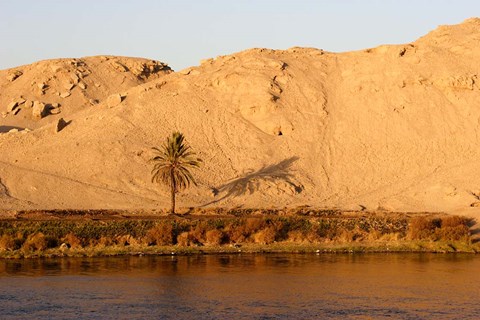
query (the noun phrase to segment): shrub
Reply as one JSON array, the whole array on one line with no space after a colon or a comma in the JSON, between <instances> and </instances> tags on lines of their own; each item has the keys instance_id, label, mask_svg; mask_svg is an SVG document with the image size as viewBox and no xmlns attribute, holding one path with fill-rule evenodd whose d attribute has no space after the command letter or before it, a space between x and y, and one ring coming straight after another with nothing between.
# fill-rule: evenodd
<instances>
[{"instance_id":1,"label":"shrub","mask_svg":"<svg viewBox=\"0 0 480 320\"><path fill-rule=\"evenodd\" d=\"M200 243L204 243L207 242L206 237L206 235L208 227L206 223L202 221L200 221L190 232L191 236L198 242Z\"/></svg>"},{"instance_id":2,"label":"shrub","mask_svg":"<svg viewBox=\"0 0 480 320\"><path fill-rule=\"evenodd\" d=\"M345 229L340 232L336 238L336 240L337 240L344 243L349 243L354 241L358 239L360 236L358 233L353 230L351 230Z\"/></svg>"},{"instance_id":3,"label":"shrub","mask_svg":"<svg viewBox=\"0 0 480 320\"><path fill-rule=\"evenodd\" d=\"M102 236L101 238L96 241L92 243L90 243L90 246L94 246L99 245L97 246L103 247L112 246L114 243L112 239L110 237Z\"/></svg>"},{"instance_id":4,"label":"shrub","mask_svg":"<svg viewBox=\"0 0 480 320\"><path fill-rule=\"evenodd\" d=\"M72 233L68 233L65 237L62 238L62 241L68 245L69 247L74 249L81 248L82 246L82 242L76 235Z\"/></svg>"},{"instance_id":5,"label":"shrub","mask_svg":"<svg viewBox=\"0 0 480 320\"><path fill-rule=\"evenodd\" d=\"M180 246L190 246L198 243L195 238L193 234L190 232L183 232L177 236L177 244Z\"/></svg>"},{"instance_id":6,"label":"shrub","mask_svg":"<svg viewBox=\"0 0 480 320\"><path fill-rule=\"evenodd\" d=\"M16 246L15 239L10 235L5 234L0 237L0 251L12 251L16 249Z\"/></svg>"},{"instance_id":7,"label":"shrub","mask_svg":"<svg viewBox=\"0 0 480 320\"><path fill-rule=\"evenodd\" d=\"M264 229L258 232L254 235L254 239L255 243L266 244L270 244L274 242L276 238L277 229L273 226L269 226Z\"/></svg>"},{"instance_id":8,"label":"shrub","mask_svg":"<svg viewBox=\"0 0 480 320\"><path fill-rule=\"evenodd\" d=\"M299 230L292 230L287 233L287 240L291 242L303 242L307 239L306 238L303 232Z\"/></svg>"},{"instance_id":9,"label":"shrub","mask_svg":"<svg viewBox=\"0 0 480 320\"><path fill-rule=\"evenodd\" d=\"M246 235L250 235L255 233L264 228L266 223L265 224L265 220L261 218L247 218L246 221L243 221L245 225L245 231Z\"/></svg>"},{"instance_id":10,"label":"shrub","mask_svg":"<svg viewBox=\"0 0 480 320\"><path fill-rule=\"evenodd\" d=\"M229 241L235 243L242 243L246 242L249 235L246 230L246 228L245 224L234 223L230 223L225 230L227 233Z\"/></svg>"},{"instance_id":11,"label":"shrub","mask_svg":"<svg viewBox=\"0 0 480 320\"><path fill-rule=\"evenodd\" d=\"M463 217L455 216L450 216L442 218L441 223L441 228L436 230L438 237L443 240L455 241L464 240L470 240L470 230L468 224L469 224L469 220Z\"/></svg>"},{"instance_id":12,"label":"shrub","mask_svg":"<svg viewBox=\"0 0 480 320\"><path fill-rule=\"evenodd\" d=\"M338 229L338 224L339 226L337 219L333 219L325 218L326 219L321 219L317 222L319 223L313 227L313 230L317 233L318 237L322 239L331 241L337 237Z\"/></svg>"},{"instance_id":13,"label":"shrub","mask_svg":"<svg viewBox=\"0 0 480 320\"><path fill-rule=\"evenodd\" d=\"M148 245L171 245L174 243L173 228L172 223L159 223L149 230L146 235L145 239Z\"/></svg>"},{"instance_id":14,"label":"shrub","mask_svg":"<svg viewBox=\"0 0 480 320\"><path fill-rule=\"evenodd\" d=\"M437 238L436 234L436 229L440 227L441 223L441 220L436 218L418 217L414 217L411 221L408 228L408 237L412 240L436 240Z\"/></svg>"},{"instance_id":15,"label":"shrub","mask_svg":"<svg viewBox=\"0 0 480 320\"><path fill-rule=\"evenodd\" d=\"M139 244L137 240L133 237L130 235L121 235L123 236L119 236L114 239L114 243L118 245L124 246L137 245Z\"/></svg>"},{"instance_id":16,"label":"shrub","mask_svg":"<svg viewBox=\"0 0 480 320\"><path fill-rule=\"evenodd\" d=\"M206 243L209 245L219 245L223 243L224 237L224 233L221 231L217 229L213 229L215 230L210 230L206 232Z\"/></svg>"},{"instance_id":17,"label":"shrub","mask_svg":"<svg viewBox=\"0 0 480 320\"><path fill-rule=\"evenodd\" d=\"M27 252L36 251L42 251L46 249L47 249L47 240L43 233L35 233L37 234L30 235L27 239L23 244L22 249Z\"/></svg>"}]
</instances>

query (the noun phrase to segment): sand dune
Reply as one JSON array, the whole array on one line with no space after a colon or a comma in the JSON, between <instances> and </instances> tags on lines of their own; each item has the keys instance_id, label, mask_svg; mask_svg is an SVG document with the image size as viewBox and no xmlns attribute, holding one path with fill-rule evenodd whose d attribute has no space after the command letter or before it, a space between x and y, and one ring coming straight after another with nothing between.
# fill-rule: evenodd
<instances>
[{"instance_id":1,"label":"sand dune","mask_svg":"<svg viewBox=\"0 0 480 320\"><path fill-rule=\"evenodd\" d=\"M480 59L480 19L470 19L458 25L440 27L414 42L403 45L387 45L355 52L333 53L311 48L293 48L286 50L254 49L203 61L201 65L173 73L166 64L144 59L120 57L96 57L44 61L0 72L0 155L0 208L162 208L168 206L168 191L150 182L150 147L159 145L172 130L180 130L206 163L196 174L199 186L179 195L180 206L275 207L307 205L330 208L403 211L437 211L475 213L480 202L480 120L478 66ZM69 124L58 133L56 127L61 117Z\"/></svg>"}]
</instances>

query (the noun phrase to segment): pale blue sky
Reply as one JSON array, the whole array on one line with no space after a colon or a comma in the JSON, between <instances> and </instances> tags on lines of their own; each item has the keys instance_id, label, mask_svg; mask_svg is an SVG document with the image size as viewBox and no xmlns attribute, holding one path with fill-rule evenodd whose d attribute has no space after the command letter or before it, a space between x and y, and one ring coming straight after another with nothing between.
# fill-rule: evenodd
<instances>
[{"instance_id":1,"label":"pale blue sky","mask_svg":"<svg viewBox=\"0 0 480 320\"><path fill-rule=\"evenodd\" d=\"M269 0L78 0L0 0L0 70L45 59L64 57L78 57L105 54L144 57L166 62L176 70L198 64L201 59L232 53L253 47L284 49L294 46L308 46L336 52L361 49L387 43L404 43L413 41L439 25L459 23L467 18L480 15L480 1L475 0Z\"/></svg>"}]
</instances>

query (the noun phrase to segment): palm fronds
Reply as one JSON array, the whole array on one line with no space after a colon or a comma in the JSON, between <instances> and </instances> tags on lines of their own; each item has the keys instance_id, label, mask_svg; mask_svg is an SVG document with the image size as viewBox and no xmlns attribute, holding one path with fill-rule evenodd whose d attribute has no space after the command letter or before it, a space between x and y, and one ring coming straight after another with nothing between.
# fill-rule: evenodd
<instances>
[{"instance_id":1,"label":"palm fronds","mask_svg":"<svg viewBox=\"0 0 480 320\"><path fill-rule=\"evenodd\" d=\"M184 141L184 135L179 132L174 132L167 140L161 148L152 148L156 154L151 160L154 164L151 174L152 174L152 182L160 183L169 186L172 193L172 211L174 211L175 193L188 188L192 184L196 185L196 182L189 169L200 167L202 160L196 157L196 153L192 151L191 147Z\"/></svg>"}]
</instances>

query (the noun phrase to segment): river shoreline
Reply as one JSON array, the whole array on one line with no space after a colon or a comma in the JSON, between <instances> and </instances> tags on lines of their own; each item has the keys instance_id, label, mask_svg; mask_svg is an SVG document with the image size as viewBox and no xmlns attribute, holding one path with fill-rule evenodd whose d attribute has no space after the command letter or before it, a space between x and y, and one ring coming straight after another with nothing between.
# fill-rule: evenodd
<instances>
[{"instance_id":1,"label":"river shoreline","mask_svg":"<svg viewBox=\"0 0 480 320\"><path fill-rule=\"evenodd\" d=\"M460 253L480 253L480 244L472 240L472 219L437 213L396 213L355 211L317 210L306 208L285 210L238 209L234 210L213 209L179 215L171 215L141 211L97 210L69 210L15 211L3 212L0 216L0 258L88 257L124 255L183 255L257 253L382 253L405 252Z\"/></svg>"}]
</instances>

